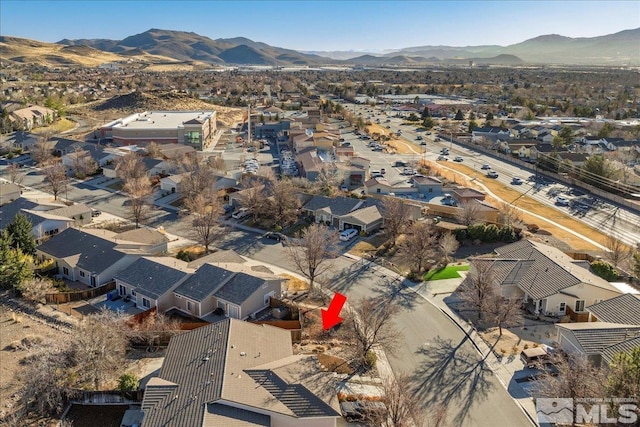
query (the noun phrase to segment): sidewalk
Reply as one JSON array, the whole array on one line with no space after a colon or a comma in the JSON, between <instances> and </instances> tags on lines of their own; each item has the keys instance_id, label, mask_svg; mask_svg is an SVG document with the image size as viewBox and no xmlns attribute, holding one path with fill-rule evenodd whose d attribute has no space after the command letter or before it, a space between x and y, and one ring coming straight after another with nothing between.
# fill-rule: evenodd
<instances>
[{"instance_id":1,"label":"sidewalk","mask_svg":"<svg viewBox=\"0 0 640 427\"><path fill-rule=\"evenodd\" d=\"M483 358L485 362L505 388L509 394L516 402L534 425L538 425L535 404L530 396L516 380L524 376L522 372L524 366L518 357L498 359L489 346L478 334L474 327L463 319L445 303L443 295L449 295L462 279L452 279L448 281L437 281L450 283L444 283L430 282L435 285L431 287L429 282L417 283L412 282L400 275L384 267L375 264L375 268L392 278L401 282L404 287L416 293L439 309L468 336L470 341ZM372 264L372 262L346 252L343 256L360 262ZM387 368L391 370L387 360Z\"/></svg>"}]
</instances>

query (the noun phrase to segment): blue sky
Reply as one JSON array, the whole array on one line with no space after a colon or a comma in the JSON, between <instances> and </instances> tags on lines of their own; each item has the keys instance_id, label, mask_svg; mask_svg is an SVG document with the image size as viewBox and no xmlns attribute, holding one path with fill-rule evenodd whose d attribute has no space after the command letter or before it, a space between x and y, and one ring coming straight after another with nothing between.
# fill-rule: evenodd
<instances>
[{"instance_id":1,"label":"blue sky","mask_svg":"<svg viewBox=\"0 0 640 427\"><path fill-rule=\"evenodd\" d=\"M119 39L154 28L190 31L215 39L242 36L276 46L300 50L367 50L372 51L426 45L440 45L459 46L489 44L508 45L541 35L553 33L571 37L592 37L640 27L640 0L617 1L418 1L293 1L169 1L157 0L135 1L58 1L0 0L0 34L53 42L66 38L100 38Z\"/></svg>"}]
</instances>

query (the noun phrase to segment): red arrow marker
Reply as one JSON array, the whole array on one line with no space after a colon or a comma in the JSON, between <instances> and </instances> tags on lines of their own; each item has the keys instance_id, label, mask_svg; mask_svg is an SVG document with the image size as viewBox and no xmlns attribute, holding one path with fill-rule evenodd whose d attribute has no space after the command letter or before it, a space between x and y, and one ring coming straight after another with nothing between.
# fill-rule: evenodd
<instances>
[{"instance_id":1,"label":"red arrow marker","mask_svg":"<svg viewBox=\"0 0 640 427\"><path fill-rule=\"evenodd\" d=\"M341 310L347 299L347 297L339 293L335 293L331 302L327 310L321 308L322 321L324 330L330 329L343 321L343 320L339 315Z\"/></svg>"}]
</instances>

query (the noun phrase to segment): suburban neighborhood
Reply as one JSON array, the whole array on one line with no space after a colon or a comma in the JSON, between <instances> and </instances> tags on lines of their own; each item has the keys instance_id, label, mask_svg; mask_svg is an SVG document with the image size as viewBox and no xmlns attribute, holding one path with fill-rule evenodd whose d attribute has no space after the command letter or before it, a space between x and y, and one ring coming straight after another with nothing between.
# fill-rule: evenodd
<instances>
[{"instance_id":1,"label":"suburban neighborhood","mask_svg":"<svg viewBox=\"0 0 640 427\"><path fill-rule=\"evenodd\" d=\"M114 53L90 66L53 66L2 60L0 144L0 425L163 427L238 426L292 427L376 426L393 427L468 426L637 425L640 412L640 121L637 70L579 67L551 69L467 61L414 66L412 60L304 65L293 63L208 63L200 69L184 59L178 65L156 52L141 60L133 47L127 60ZM572 398L568 423L547 410L547 403ZM72 53L88 46L70 45Z\"/></svg>"}]
</instances>

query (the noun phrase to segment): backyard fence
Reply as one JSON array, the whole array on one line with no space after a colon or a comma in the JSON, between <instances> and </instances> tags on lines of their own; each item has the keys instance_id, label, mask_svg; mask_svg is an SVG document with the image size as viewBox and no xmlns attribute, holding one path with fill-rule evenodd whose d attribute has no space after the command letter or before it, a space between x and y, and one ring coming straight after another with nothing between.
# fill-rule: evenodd
<instances>
[{"instance_id":1,"label":"backyard fence","mask_svg":"<svg viewBox=\"0 0 640 427\"><path fill-rule=\"evenodd\" d=\"M299 320L270 320L268 321L253 321L250 323L259 324L263 324L273 326L290 331L291 335L292 342L297 343L301 342L302 327Z\"/></svg>"},{"instance_id":2,"label":"backyard fence","mask_svg":"<svg viewBox=\"0 0 640 427\"><path fill-rule=\"evenodd\" d=\"M67 292L51 293L45 295L46 304L62 304L70 302L81 301L97 297L98 296L103 295L116 288L115 280L98 287L84 290L80 290Z\"/></svg>"},{"instance_id":3,"label":"backyard fence","mask_svg":"<svg viewBox=\"0 0 640 427\"><path fill-rule=\"evenodd\" d=\"M144 394L144 390L138 390L123 392L118 390L98 391L92 391L72 389L67 391L68 399L70 403L99 405L110 404L134 404L142 402Z\"/></svg>"}]
</instances>

